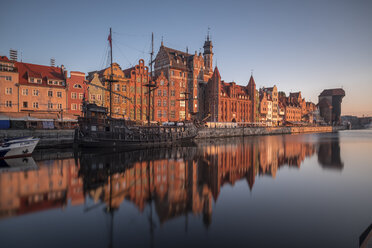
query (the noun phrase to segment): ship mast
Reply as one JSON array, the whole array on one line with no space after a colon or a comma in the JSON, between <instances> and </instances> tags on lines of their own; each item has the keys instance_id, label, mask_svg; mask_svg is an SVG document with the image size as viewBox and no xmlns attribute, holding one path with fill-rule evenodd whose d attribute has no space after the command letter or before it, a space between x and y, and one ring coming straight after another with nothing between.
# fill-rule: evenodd
<instances>
[{"instance_id":1,"label":"ship mast","mask_svg":"<svg viewBox=\"0 0 372 248\"><path fill-rule=\"evenodd\" d=\"M152 82L153 72L153 68L152 63L153 65L154 43L154 36L152 32L151 48L150 59L149 67L150 65L150 76L147 84L146 84L143 86L148 87L148 109L147 114L148 126L150 126L150 122L151 118L150 114L151 110L151 92L153 91L157 88L156 85L151 83Z\"/></svg>"},{"instance_id":2,"label":"ship mast","mask_svg":"<svg viewBox=\"0 0 372 248\"><path fill-rule=\"evenodd\" d=\"M108 38L110 45L110 56L111 62L110 64L111 70L109 84L109 92L110 110L109 115L110 113L110 117L112 117L112 90L113 74L113 65L112 48L112 29L110 26L110 31L109 40Z\"/></svg>"}]
</instances>

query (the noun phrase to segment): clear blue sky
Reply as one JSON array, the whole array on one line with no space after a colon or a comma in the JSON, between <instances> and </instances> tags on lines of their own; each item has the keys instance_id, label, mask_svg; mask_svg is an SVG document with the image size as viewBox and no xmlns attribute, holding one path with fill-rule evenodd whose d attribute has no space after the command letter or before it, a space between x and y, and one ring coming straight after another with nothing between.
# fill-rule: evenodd
<instances>
[{"instance_id":1,"label":"clear blue sky","mask_svg":"<svg viewBox=\"0 0 372 248\"><path fill-rule=\"evenodd\" d=\"M25 62L48 65L51 57L55 57L57 65L65 65L69 71L74 70L85 72L101 69L106 65L107 39L109 28L113 27L113 42L114 59L124 69L138 62L139 58L149 59L151 32L155 34L155 53L158 51L162 35L165 45L183 51L188 46L190 52L201 50L209 25L214 46L214 60L218 65L222 78L226 81L235 81L239 84L246 85L252 70L258 87L277 85L279 89L287 93L291 91L301 91L304 97L317 103L317 97L324 88L343 87L347 93L343 103L343 114L372 115L372 0L350 0L268 1L264 0L250 1L117 1L21 1L13 0L2 2L0 10L0 55L8 55L10 48L17 49Z\"/></svg>"}]
</instances>

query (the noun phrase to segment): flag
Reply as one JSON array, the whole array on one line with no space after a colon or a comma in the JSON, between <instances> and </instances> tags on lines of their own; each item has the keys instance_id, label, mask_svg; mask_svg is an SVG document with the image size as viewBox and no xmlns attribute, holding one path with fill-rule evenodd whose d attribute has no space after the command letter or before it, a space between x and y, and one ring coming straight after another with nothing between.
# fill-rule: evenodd
<instances>
[{"instance_id":1,"label":"flag","mask_svg":"<svg viewBox=\"0 0 372 248\"><path fill-rule=\"evenodd\" d=\"M112 47L112 41L111 34L109 34L108 39L111 49Z\"/></svg>"}]
</instances>

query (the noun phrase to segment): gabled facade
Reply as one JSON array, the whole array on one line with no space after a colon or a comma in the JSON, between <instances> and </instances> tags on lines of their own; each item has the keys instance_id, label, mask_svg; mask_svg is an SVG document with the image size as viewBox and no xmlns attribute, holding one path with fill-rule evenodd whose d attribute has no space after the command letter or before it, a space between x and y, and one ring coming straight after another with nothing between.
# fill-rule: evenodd
<instances>
[{"instance_id":1,"label":"gabled facade","mask_svg":"<svg viewBox=\"0 0 372 248\"><path fill-rule=\"evenodd\" d=\"M75 115L80 116L82 113L82 109L83 101L87 96L88 98L87 91L87 85L85 81L85 73L75 71L71 71L70 73L70 77L66 79L67 85L67 112Z\"/></svg>"},{"instance_id":2,"label":"gabled facade","mask_svg":"<svg viewBox=\"0 0 372 248\"><path fill-rule=\"evenodd\" d=\"M202 91L205 85L211 77L213 73L212 67L213 63L213 50L212 42L208 36L203 46L204 50L203 56L201 53L191 54L163 46L163 41L155 60L154 73L157 77L162 71L170 85L170 91L174 93L175 100L178 100L178 109L170 107L170 111L175 111L175 116L174 120L184 120L185 118L190 119L192 115L199 118L204 117L203 109L205 108L199 104L204 93ZM187 99L185 102L180 99Z\"/></svg>"}]
</instances>

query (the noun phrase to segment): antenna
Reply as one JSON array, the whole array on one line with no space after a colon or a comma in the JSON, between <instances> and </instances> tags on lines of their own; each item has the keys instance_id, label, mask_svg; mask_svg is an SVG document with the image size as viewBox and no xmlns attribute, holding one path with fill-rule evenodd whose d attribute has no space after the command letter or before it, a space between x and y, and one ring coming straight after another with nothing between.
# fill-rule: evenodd
<instances>
[{"instance_id":1,"label":"antenna","mask_svg":"<svg viewBox=\"0 0 372 248\"><path fill-rule=\"evenodd\" d=\"M186 52L188 55L188 46L186 46Z\"/></svg>"},{"instance_id":2,"label":"antenna","mask_svg":"<svg viewBox=\"0 0 372 248\"><path fill-rule=\"evenodd\" d=\"M207 39L208 42L210 39L210 27L208 26Z\"/></svg>"},{"instance_id":3,"label":"antenna","mask_svg":"<svg viewBox=\"0 0 372 248\"><path fill-rule=\"evenodd\" d=\"M50 65L53 67L55 67L55 58L51 58L50 61Z\"/></svg>"},{"instance_id":4,"label":"antenna","mask_svg":"<svg viewBox=\"0 0 372 248\"><path fill-rule=\"evenodd\" d=\"M18 51L13 49L11 49L9 50L10 60L17 61L18 59Z\"/></svg>"}]
</instances>

